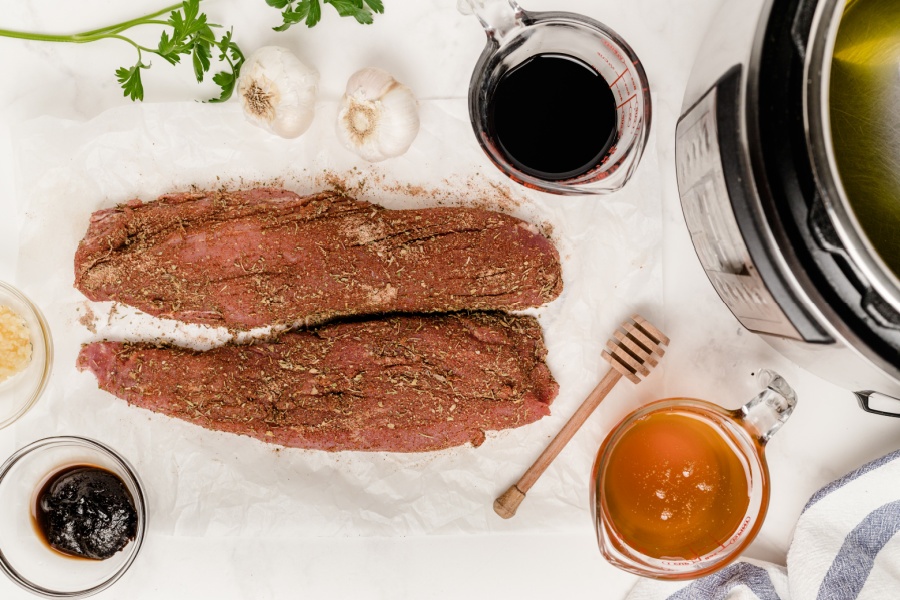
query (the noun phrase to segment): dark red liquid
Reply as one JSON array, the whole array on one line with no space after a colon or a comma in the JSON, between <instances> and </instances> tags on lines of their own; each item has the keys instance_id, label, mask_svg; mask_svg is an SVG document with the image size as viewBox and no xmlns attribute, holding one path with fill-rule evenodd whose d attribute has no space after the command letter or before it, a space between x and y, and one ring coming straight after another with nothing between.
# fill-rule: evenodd
<instances>
[{"instance_id":1,"label":"dark red liquid","mask_svg":"<svg viewBox=\"0 0 900 600\"><path fill-rule=\"evenodd\" d=\"M537 54L502 75L488 99L488 133L509 162L522 172L546 180L564 180L586 173L601 163L616 140L616 102L608 83L596 70L582 61L566 54Z\"/></svg>"}]
</instances>

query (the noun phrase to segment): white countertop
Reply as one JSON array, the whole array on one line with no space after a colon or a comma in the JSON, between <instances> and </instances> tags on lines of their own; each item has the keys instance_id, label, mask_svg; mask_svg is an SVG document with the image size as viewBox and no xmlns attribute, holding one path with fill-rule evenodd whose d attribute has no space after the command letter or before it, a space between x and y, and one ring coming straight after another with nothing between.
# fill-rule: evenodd
<instances>
[{"instance_id":1,"label":"white countertop","mask_svg":"<svg viewBox=\"0 0 900 600\"><path fill-rule=\"evenodd\" d=\"M797 517L812 492L845 472L900 446L900 420L874 417L859 410L851 394L799 369L742 328L714 293L696 259L681 217L674 172L674 130L693 57L713 14L725 0L531 0L525 8L578 11L605 22L630 42L646 67L653 89L656 148L663 178L665 327L673 342L667 359L667 394L707 398L733 408L750 397L748 375L763 365L778 371L795 387L801 401L795 415L768 447L773 492L768 520L747 555L783 564ZM538 536L507 534L389 538L305 538L294 541L226 538L196 539L149 535L141 556L124 579L98 598L394 598L528 598L611 599L624 597L636 578L606 564L597 550L584 496L585 526L583 532ZM457 13L454 0L385 0L387 13L365 28L340 20L326 6L323 22L311 31L300 25L281 35L270 30L281 18L261 0L209 0L202 5L213 21L234 24L236 39L247 53L264 44L283 44L314 58L322 75L321 94L337 99L349 74L368 63L386 67L425 98L464 98L471 70L483 46L483 34L475 20ZM44 114L84 121L124 103L113 70L134 60L129 47L114 41L78 46L0 39L0 77L0 208L0 279L15 283L18 246L15 173L10 126ZM7 2L0 27L51 32L88 30L157 9L164 3L144 0L113 4L102 0ZM161 62L143 76L147 103L202 98L210 94L195 85L189 67L173 69ZM19 443L15 425L0 432L0 455L5 458ZM31 597L0 577L0 599Z\"/></svg>"}]
</instances>

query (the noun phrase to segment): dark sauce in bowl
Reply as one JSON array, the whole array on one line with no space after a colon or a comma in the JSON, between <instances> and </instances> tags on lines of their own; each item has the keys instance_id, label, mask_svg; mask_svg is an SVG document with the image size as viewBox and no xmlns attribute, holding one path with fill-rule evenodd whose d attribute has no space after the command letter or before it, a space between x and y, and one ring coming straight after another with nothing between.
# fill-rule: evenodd
<instances>
[{"instance_id":1,"label":"dark sauce in bowl","mask_svg":"<svg viewBox=\"0 0 900 600\"><path fill-rule=\"evenodd\" d=\"M128 545L136 536L138 518L133 499L127 487L120 477L111 471L92 465L77 465L64 468L50 475L36 495L33 510L33 515L37 530L51 548L68 556L97 560L108 559Z\"/></svg>"}]
</instances>

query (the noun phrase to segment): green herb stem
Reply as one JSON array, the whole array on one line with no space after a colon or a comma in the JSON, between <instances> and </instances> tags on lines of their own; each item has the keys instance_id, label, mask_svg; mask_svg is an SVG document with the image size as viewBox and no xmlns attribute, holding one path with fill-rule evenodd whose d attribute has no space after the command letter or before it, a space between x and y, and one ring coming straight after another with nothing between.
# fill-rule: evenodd
<instances>
[{"instance_id":1,"label":"green herb stem","mask_svg":"<svg viewBox=\"0 0 900 600\"><path fill-rule=\"evenodd\" d=\"M61 35L45 34L39 33L0 29L0 37L4 37L38 41L49 42L85 43L102 39L102 37L97 35L87 36L83 34Z\"/></svg>"},{"instance_id":2,"label":"green herb stem","mask_svg":"<svg viewBox=\"0 0 900 600\"><path fill-rule=\"evenodd\" d=\"M50 34L12 30L0 29L0 37L4 37L37 41L61 43L86 43L113 37L109 34L118 34L126 30L137 26L150 24L167 25L167 21L154 18L179 9L183 6L179 3L167 7L147 15L98 29L74 34Z\"/></svg>"},{"instance_id":3,"label":"green herb stem","mask_svg":"<svg viewBox=\"0 0 900 600\"><path fill-rule=\"evenodd\" d=\"M116 39L128 43L137 51L137 62L131 67L122 67L115 72L126 96L134 100L143 100L143 88L141 80L141 71L152 66L141 61L144 53L156 55L173 65L181 62L181 56L190 56L197 82L202 82L206 73L210 70L213 50L219 50L219 61L228 64L229 71L216 73L212 79L222 88L221 94L212 101L226 101L232 94L244 60L242 52L234 41L230 30L217 40L212 28L221 28L219 24L208 23L205 14L199 12L201 0L185 0L146 15L101 28L74 34L63 35L0 29L0 37L55 43L87 43L107 39ZM151 25L164 28L157 48L143 46L123 34L130 29L146 25ZM169 13L169 18L165 20L158 18Z\"/></svg>"},{"instance_id":4,"label":"green herb stem","mask_svg":"<svg viewBox=\"0 0 900 600\"><path fill-rule=\"evenodd\" d=\"M139 18L133 19L92 31L85 32L78 35L92 35L110 32L111 29L117 32L142 24L159 24L166 25L167 21L154 20L155 18L179 9L183 6L180 2L159 10ZM203 0L199 0L201 3Z\"/></svg>"}]
</instances>

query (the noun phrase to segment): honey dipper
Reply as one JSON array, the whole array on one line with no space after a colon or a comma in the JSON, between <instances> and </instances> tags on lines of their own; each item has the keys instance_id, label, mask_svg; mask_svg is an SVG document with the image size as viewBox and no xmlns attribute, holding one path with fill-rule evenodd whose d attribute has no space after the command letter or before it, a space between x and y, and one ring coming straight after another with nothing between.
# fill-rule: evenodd
<instances>
[{"instance_id":1,"label":"honey dipper","mask_svg":"<svg viewBox=\"0 0 900 600\"><path fill-rule=\"evenodd\" d=\"M612 367L534 463L513 486L495 500L493 507L496 513L504 519L513 517L527 493L566 445L622 377L636 384L646 377L664 354L664 346L669 345L669 338L639 315L633 315L630 320L626 321L607 343L608 350L602 351L602 356Z\"/></svg>"}]
</instances>

